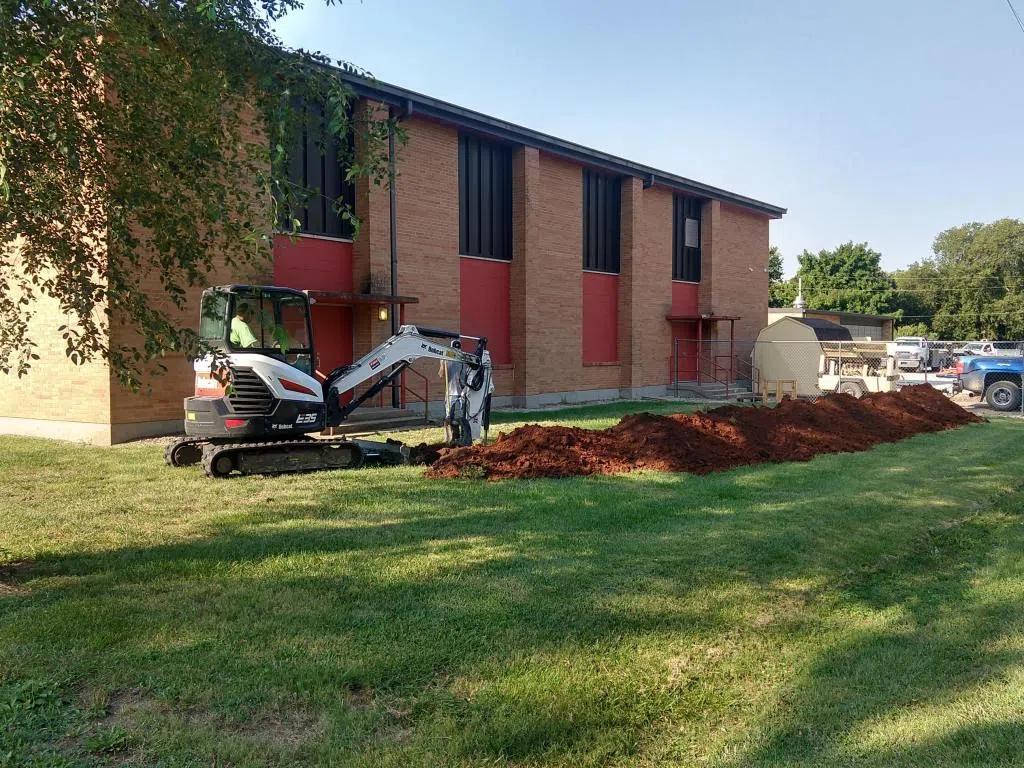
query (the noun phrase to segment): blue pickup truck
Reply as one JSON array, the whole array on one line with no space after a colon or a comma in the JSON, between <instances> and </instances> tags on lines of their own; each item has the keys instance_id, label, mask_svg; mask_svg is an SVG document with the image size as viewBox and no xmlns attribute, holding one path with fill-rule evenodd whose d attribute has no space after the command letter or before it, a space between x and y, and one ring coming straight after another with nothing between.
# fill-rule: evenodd
<instances>
[{"instance_id":1,"label":"blue pickup truck","mask_svg":"<svg viewBox=\"0 0 1024 768\"><path fill-rule=\"evenodd\" d=\"M1024 372L1024 356L1013 356L975 357L963 358L963 369L958 378L959 388L983 397L988 405L996 411L1013 411L1021 408L1021 385Z\"/></svg>"}]
</instances>

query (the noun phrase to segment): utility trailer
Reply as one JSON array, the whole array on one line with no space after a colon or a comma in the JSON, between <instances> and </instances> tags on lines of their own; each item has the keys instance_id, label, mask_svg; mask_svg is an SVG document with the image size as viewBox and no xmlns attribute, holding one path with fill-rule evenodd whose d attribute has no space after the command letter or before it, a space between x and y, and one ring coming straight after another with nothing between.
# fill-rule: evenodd
<instances>
[{"instance_id":1,"label":"utility trailer","mask_svg":"<svg viewBox=\"0 0 1024 768\"><path fill-rule=\"evenodd\" d=\"M818 388L824 392L841 392L858 398L867 393L893 391L899 387L901 378L896 369L896 363L893 356L889 354L885 343L852 341L848 342L821 342L822 352L819 363Z\"/></svg>"}]
</instances>

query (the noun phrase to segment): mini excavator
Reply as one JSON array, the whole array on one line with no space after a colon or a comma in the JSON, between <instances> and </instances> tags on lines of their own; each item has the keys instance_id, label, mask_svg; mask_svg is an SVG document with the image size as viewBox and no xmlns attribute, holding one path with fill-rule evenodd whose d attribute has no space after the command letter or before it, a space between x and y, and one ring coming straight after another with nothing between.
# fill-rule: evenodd
<instances>
[{"instance_id":1,"label":"mini excavator","mask_svg":"<svg viewBox=\"0 0 1024 768\"><path fill-rule=\"evenodd\" d=\"M398 465L411 462L410 448L400 443L316 437L312 434L340 424L357 408L394 382L411 363L424 358L443 362L449 379L444 422L448 446L467 446L488 432L493 385L491 361L486 338L409 325L356 361L323 374L318 371L310 314L311 299L305 292L274 286L230 285L205 289L201 301L200 338L221 353L194 361L195 395L185 399L185 436L168 445L164 459L173 467L201 464L208 477L223 478L233 474L273 474L359 467L369 463ZM460 348L463 339L477 344L471 353ZM355 396L353 389L372 381L366 390ZM342 403L345 394L354 393L348 403Z\"/></svg>"}]
</instances>

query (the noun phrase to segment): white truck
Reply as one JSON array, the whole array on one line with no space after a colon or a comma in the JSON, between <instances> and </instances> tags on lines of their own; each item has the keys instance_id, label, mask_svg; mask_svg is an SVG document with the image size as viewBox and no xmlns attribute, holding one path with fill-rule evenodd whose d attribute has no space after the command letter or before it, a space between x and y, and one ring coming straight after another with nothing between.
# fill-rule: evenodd
<instances>
[{"instance_id":1,"label":"white truck","mask_svg":"<svg viewBox=\"0 0 1024 768\"><path fill-rule=\"evenodd\" d=\"M944 359L949 354L944 347L937 346L924 337L912 336L900 336L888 344L888 354L894 358L897 370L924 371L932 371L942 367Z\"/></svg>"},{"instance_id":2,"label":"white truck","mask_svg":"<svg viewBox=\"0 0 1024 768\"><path fill-rule=\"evenodd\" d=\"M953 357L973 357L982 356L986 357L1007 356L1021 356L1022 350L1020 342L992 341L984 340L974 342L968 342L961 346L954 349L952 353Z\"/></svg>"}]
</instances>

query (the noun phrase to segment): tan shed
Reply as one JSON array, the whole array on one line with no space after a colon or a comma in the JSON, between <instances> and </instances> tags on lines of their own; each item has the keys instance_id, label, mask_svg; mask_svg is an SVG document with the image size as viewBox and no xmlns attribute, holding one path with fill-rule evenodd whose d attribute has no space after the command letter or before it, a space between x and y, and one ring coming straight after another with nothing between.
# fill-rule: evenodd
<instances>
[{"instance_id":1,"label":"tan shed","mask_svg":"<svg viewBox=\"0 0 1024 768\"><path fill-rule=\"evenodd\" d=\"M819 394L818 377L822 351L821 342L834 341L852 341L850 330L827 320L791 317L782 318L762 329L758 335L753 357L753 363L762 382L774 382L778 380L796 381L798 396L815 396Z\"/></svg>"}]
</instances>

